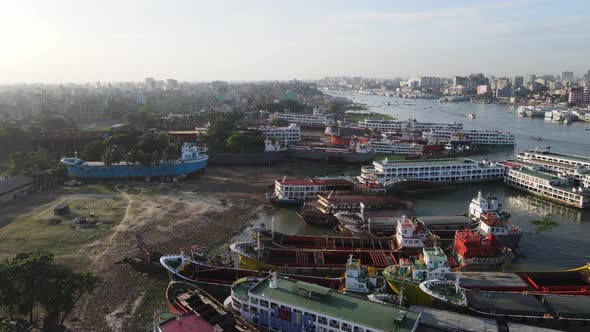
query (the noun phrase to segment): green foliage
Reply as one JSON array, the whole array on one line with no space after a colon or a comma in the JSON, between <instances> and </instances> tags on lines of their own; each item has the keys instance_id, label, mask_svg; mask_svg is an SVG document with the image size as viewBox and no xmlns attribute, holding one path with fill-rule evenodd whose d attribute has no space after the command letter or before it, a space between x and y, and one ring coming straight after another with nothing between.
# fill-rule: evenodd
<instances>
[{"instance_id":1,"label":"green foliage","mask_svg":"<svg viewBox=\"0 0 590 332\"><path fill-rule=\"evenodd\" d=\"M30 133L20 128L12 126L0 126L0 160L6 160L9 156L12 153L20 151L30 151L32 146L31 143L32 139Z\"/></svg>"},{"instance_id":2,"label":"green foliage","mask_svg":"<svg viewBox=\"0 0 590 332\"><path fill-rule=\"evenodd\" d=\"M68 129L76 129L76 125L74 121L70 118L57 115L52 115L47 117L40 120L39 125L44 131L49 132L58 131Z\"/></svg>"},{"instance_id":3,"label":"green foliage","mask_svg":"<svg viewBox=\"0 0 590 332\"><path fill-rule=\"evenodd\" d=\"M558 226L559 224L553 220L548 216L544 216L542 220L534 220L530 221L531 224L536 226L535 231L535 233L538 233L549 230L553 228Z\"/></svg>"},{"instance_id":4,"label":"green foliage","mask_svg":"<svg viewBox=\"0 0 590 332\"><path fill-rule=\"evenodd\" d=\"M103 161L108 165L124 161L130 163L147 165L160 162L162 160L176 159L180 153L180 148L177 146L171 147L168 138L166 134L150 132L150 131L144 133L133 126L124 126L115 130L111 136L104 141L104 148L102 156ZM178 153L173 154L176 150Z\"/></svg>"},{"instance_id":5,"label":"green foliage","mask_svg":"<svg viewBox=\"0 0 590 332\"><path fill-rule=\"evenodd\" d=\"M270 112L282 111L287 110L292 113L300 113L305 111L305 105L297 101L292 101L288 100L286 101L282 101L276 104L269 104L262 106L264 107Z\"/></svg>"},{"instance_id":6,"label":"green foliage","mask_svg":"<svg viewBox=\"0 0 590 332\"><path fill-rule=\"evenodd\" d=\"M123 116L123 120L128 124L140 129L145 129L156 128L158 125L160 117L155 113L153 111L151 107L147 105L143 105L138 112L132 112L128 113Z\"/></svg>"},{"instance_id":7,"label":"green foliage","mask_svg":"<svg viewBox=\"0 0 590 332\"><path fill-rule=\"evenodd\" d=\"M263 152L265 147L264 140L265 142L265 137L260 130L247 130L235 132L227 139L226 144L226 149L232 152Z\"/></svg>"},{"instance_id":8,"label":"green foliage","mask_svg":"<svg viewBox=\"0 0 590 332\"><path fill-rule=\"evenodd\" d=\"M25 321L31 325L35 320L36 308L40 306L50 316L57 317L61 315L61 324L74 307L84 293L92 292L100 282L100 278L91 273L86 272L78 273L68 268L54 263L54 255L50 252L43 250L37 250L29 252L22 253L10 258L3 259L0 263L0 306L7 315L10 320L18 320L22 325Z\"/></svg>"},{"instance_id":9,"label":"green foliage","mask_svg":"<svg viewBox=\"0 0 590 332\"><path fill-rule=\"evenodd\" d=\"M87 161L99 161L101 160L105 150L105 145L103 141L99 140L88 143L85 147L81 158Z\"/></svg>"},{"instance_id":10,"label":"green foliage","mask_svg":"<svg viewBox=\"0 0 590 332\"><path fill-rule=\"evenodd\" d=\"M207 132L203 137L211 149L216 150L224 150L226 142L236 129L235 123L225 120L219 120L212 123L211 124Z\"/></svg>"},{"instance_id":11,"label":"green foliage","mask_svg":"<svg viewBox=\"0 0 590 332\"><path fill-rule=\"evenodd\" d=\"M17 152L10 155L8 166L8 174L12 176L19 174L32 175L39 172L51 169L56 166L56 162L50 159L44 150L40 149L34 152Z\"/></svg>"}]
</instances>

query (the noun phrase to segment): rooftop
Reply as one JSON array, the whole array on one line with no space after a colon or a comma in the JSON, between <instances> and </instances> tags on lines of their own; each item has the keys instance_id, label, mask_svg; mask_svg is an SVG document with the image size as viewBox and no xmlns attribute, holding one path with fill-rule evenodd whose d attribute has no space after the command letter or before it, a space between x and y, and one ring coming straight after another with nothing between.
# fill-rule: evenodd
<instances>
[{"instance_id":1,"label":"rooftop","mask_svg":"<svg viewBox=\"0 0 590 332\"><path fill-rule=\"evenodd\" d=\"M554 174L545 172L529 170L527 169L521 169L519 170L514 170L514 171L539 178L549 181L553 180L558 179Z\"/></svg>"},{"instance_id":2,"label":"rooftop","mask_svg":"<svg viewBox=\"0 0 590 332\"><path fill-rule=\"evenodd\" d=\"M450 158L446 159L432 159L406 160L387 160L387 164L384 160L376 163L388 165L403 166L432 165L441 165L464 164L473 164L477 162L471 159L463 158Z\"/></svg>"},{"instance_id":3,"label":"rooftop","mask_svg":"<svg viewBox=\"0 0 590 332\"><path fill-rule=\"evenodd\" d=\"M279 183L283 185L300 185L298 186L307 185L351 185L352 187L353 183L351 181L343 179L313 179L310 178L306 179L283 180L275 180Z\"/></svg>"},{"instance_id":4,"label":"rooftop","mask_svg":"<svg viewBox=\"0 0 590 332\"><path fill-rule=\"evenodd\" d=\"M590 158L582 156L572 155L548 151L544 151L539 153L541 154L553 156L559 158L567 159L586 163L590 163ZM540 152L534 152L534 151L530 153L538 153Z\"/></svg>"},{"instance_id":5,"label":"rooftop","mask_svg":"<svg viewBox=\"0 0 590 332\"><path fill-rule=\"evenodd\" d=\"M393 196L362 195L332 195L331 197L328 195L319 195L326 200L331 204L340 204L344 203L355 204L360 204L361 202L365 204L373 204L396 205L402 203L399 199Z\"/></svg>"},{"instance_id":6,"label":"rooftop","mask_svg":"<svg viewBox=\"0 0 590 332\"><path fill-rule=\"evenodd\" d=\"M270 288L269 281L269 277L264 279L249 291L252 294L274 300L280 302L289 304L309 310L345 320L361 325L387 331L411 331L419 318L420 314L416 313L403 311L391 306L376 303L363 299L329 291L327 288L299 281L294 281L284 277L277 277L277 288ZM302 286L317 293L324 294L321 298L317 300L300 295L294 289Z\"/></svg>"},{"instance_id":7,"label":"rooftop","mask_svg":"<svg viewBox=\"0 0 590 332\"><path fill-rule=\"evenodd\" d=\"M30 177L23 175L17 175L0 181L0 196L14 190L28 185L33 183L34 179Z\"/></svg>"}]
</instances>

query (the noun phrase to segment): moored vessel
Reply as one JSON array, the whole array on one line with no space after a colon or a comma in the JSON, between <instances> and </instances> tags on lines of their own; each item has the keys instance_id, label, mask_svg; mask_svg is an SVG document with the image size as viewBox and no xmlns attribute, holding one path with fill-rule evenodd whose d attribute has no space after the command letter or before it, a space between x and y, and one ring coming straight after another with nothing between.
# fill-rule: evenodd
<instances>
[{"instance_id":1,"label":"moored vessel","mask_svg":"<svg viewBox=\"0 0 590 332\"><path fill-rule=\"evenodd\" d=\"M478 223L476 230L483 236L486 237L491 234L496 238L501 245L511 248L519 247L519 243L523 233L521 228L515 225L510 222L510 212L502 208L495 197L490 197L484 198L480 190L476 197L471 200L468 211L468 217L472 220Z\"/></svg>"},{"instance_id":2,"label":"moored vessel","mask_svg":"<svg viewBox=\"0 0 590 332\"><path fill-rule=\"evenodd\" d=\"M462 231L456 231L453 249L453 253L458 262L463 268L476 269L495 269L509 265L514 257L514 255L511 249L500 245L497 241L494 235L491 234L486 237L482 237L476 232L469 229Z\"/></svg>"},{"instance_id":3,"label":"moored vessel","mask_svg":"<svg viewBox=\"0 0 590 332\"><path fill-rule=\"evenodd\" d=\"M63 158L59 161L65 165L68 170L69 175L77 178L86 179L138 178L163 177L177 177L189 175L205 168L208 161L208 156L199 153L198 148L193 144L186 143L182 146L181 159L172 162L162 161L156 164L144 165L124 162L109 164L102 162L96 162L86 161L79 158Z\"/></svg>"}]
</instances>

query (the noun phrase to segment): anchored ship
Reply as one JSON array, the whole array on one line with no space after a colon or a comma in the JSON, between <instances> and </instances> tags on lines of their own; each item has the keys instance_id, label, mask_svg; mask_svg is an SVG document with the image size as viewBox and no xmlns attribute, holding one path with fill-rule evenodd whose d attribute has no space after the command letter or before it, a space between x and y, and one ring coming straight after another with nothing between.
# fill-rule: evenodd
<instances>
[{"instance_id":1,"label":"anchored ship","mask_svg":"<svg viewBox=\"0 0 590 332\"><path fill-rule=\"evenodd\" d=\"M500 244L507 247L512 248L518 247L523 232L521 228L515 225L510 222L510 212L502 208L495 197L484 198L480 190L477 197L473 198L469 206L468 213L468 217L472 220L479 223L476 230L483 236L494 235Z\"/></svg>"},{"instance_id":2,"label":"anchored ship","mask_svg":"<svg viewBox=\"0 0 590 332\"><path fill-rule=\"evenodd\" d=\"M514 256L511 249L500 245L497 241L494 235L490 234L487 237L483 238L476 232L469 229L455 232L454 253L455 257L463 267L476 268L488 268L495 269L510 264Z\"/></svg>"},{"instance_id":3,"label":"anchored ship","mask_svg":"<svg viewBox=\"0 0 590 332\"><path fill-rule=\"evenodd\" d=\"M198 148L192 144L185 143L182 147L181 156L179 160L172 162L163 161L157 164L146 165L125 163L124 162L108 165L102 162L92 162L83 160L79 158L62 158L60 161L67 167L69 175L83 179L99 179L122 178L155 177L172 177L185 176L196 172L206 167L208 160L208 156L199 153Z\"/></svg>"}]
</instances>

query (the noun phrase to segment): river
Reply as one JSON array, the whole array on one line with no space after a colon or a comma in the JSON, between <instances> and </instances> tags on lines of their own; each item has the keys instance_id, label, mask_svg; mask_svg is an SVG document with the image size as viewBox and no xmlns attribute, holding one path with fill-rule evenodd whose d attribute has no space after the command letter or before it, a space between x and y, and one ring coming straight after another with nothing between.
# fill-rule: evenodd
<instances>
[{"instance_id":1,"label":"river","mask_svg":"<svg viewBox=\"0 0 590 332\"><path fill-rule=\"evenodd\" d=\"M549 270L579 267L590 261L590 211L565 207L515 190L500 183L463 185L456 191L408 198L415 202L416 215L452 215L466 212L470 201L481 190L484 194L497 197L504 207L512 212L512 221L525 231L517 251L517 258L510 268L514 270ZM489 150L487 155L470 156L477 160L485 158L498 161L513 158L514 152L538 147L543 149L548 146L554 151L590 156L590 131L584 130L590 127L590 123L576 122L568 125L547 121L542 118L522 118L517 116L515 107L495 104L477 104L469 102L449 103L441 103L437 100L409 99L369 95L362 95L339 91L327 91L330 95L347 97L355 102L366 104L370 111L391 115L399 119L415 119L419 121L440 122L462 122L465 129L508 131L515 135L516 147ZM274 213L260 216L256 223L270 224L271 218L275 218L275 230L289 234L303 233L310 234L322 234L328 231L306 225L299 217L295 210L279 208ZM550 230L537 233L530 221L540 219L546 216L550 217L559 224ZM542 136L542 141L533 140L530 136ZM475 119L468 119L467 114L476 114Z\"/></svg>"}]
</instances>

